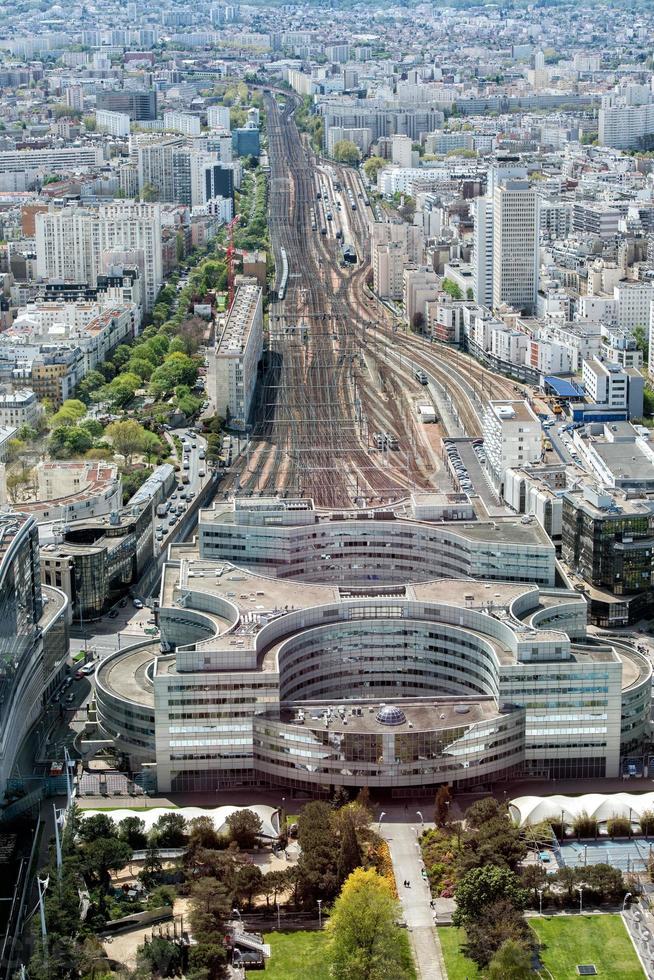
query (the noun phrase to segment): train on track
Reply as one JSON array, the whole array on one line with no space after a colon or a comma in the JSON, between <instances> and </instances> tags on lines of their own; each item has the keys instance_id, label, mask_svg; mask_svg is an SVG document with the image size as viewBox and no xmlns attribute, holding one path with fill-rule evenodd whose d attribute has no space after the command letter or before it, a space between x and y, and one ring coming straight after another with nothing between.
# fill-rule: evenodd
<instances>
[{"instance_id":1,"label":"train on track","mask_svg":"<svg viewBox=\"0 0 654 980\"><path fill-rule=\"evenodd\" d=\"M285 299L288 281L288 263L286 250L281 246L280 250L282 265L281 277L277 293L277 299L281 300Z\"/></svg>"}]
</instances>

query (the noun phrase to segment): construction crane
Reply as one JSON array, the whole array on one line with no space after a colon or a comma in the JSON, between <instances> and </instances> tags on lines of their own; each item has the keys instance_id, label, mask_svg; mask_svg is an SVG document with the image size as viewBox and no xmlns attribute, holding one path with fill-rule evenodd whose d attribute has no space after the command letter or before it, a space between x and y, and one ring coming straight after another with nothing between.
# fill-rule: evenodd
<instances>
[{"instance_id":1,"label":"construction crane","mask_svg":"<svg viewBox=\"0 0 654 980\"><path fill-rule=\"evenodd\" d=\"M234 265L233 261L234 253L234 229L240 220L240 215L236 215L229 223L227 227L228 235L229 239L226 254L227 280L228 284L228 311L231 307L234 299Z\"/></svg>"}]
</instances>

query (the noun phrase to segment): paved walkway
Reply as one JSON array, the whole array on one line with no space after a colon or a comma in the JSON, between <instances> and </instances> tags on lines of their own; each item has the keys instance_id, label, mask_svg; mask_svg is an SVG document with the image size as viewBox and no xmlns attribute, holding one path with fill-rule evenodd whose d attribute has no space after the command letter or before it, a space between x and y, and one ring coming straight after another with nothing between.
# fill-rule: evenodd
<instances>
[{"instance_id":1,"label":"paved walkway","mask_svg":"<svg viewBox=\"0 0 654 980\"><path fill-rule=\"evenodd\" d=\"M419 980L448 980L430 904L431 896L427 881L422 878L422 861L417 841L416 828L421 824L417 816L412 825L410 816L415 814L415 807L411 806L407 814L402 806L388 805L379 829L389 846L400 900L410 939ZM405 879L410 880L411 888L405 888L402 884Z\"/></svg>"}]
</instances>

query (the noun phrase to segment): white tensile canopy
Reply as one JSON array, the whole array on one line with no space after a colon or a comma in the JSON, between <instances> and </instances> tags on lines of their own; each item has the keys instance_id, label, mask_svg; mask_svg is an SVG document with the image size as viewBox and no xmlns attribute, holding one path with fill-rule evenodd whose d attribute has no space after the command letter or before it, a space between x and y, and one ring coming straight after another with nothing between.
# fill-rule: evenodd
<instances>
[{"instance_id":1,"label":"white tensile canopy","mask_svg":"<svg viewBox=\"0 0 654 980\"><path fill-rule=\"evenodd\" d=\"M604 822L614 817L625 817L635 823L645 811L654 811L654 792L640 794L621 793L605 794L589 794L576 797L559 795L545 797L535 796L526 796L513 799L509 803L510 816L522 827L537 824L542 821L553 820L570 824L584 812L599 822Z\"/></svg>"},{"instance_id":2,"label":"white tensile canopy","mask_svg":"<svg viewBox=\"0 0 654 980\"><path fill-rule=\"evenodd\" d=\"M84 819L101 812L108 816L117 823L128 817L136 816L143 820L147 833L162 815L176 813L184 817L187 821L199 817L210 817L217 832L221 833L227 829L227 818L233 813L245 810L249 810L258 815L262 824L261 836L275 840L279 835L279 809L270 806L255 804L247 807L231 806L223 806L211 808L187 807L174 808L158 807L150 809L143 809L83 810L79 813Z\"/></svg>"}]
</instances>

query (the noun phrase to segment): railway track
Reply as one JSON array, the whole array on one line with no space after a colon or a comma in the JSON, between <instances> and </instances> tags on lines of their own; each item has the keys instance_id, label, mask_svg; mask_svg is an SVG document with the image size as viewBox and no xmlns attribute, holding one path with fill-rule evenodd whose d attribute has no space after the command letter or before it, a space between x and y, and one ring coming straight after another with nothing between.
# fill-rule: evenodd
<instances>
[{"instance_id":1,"label":"railway track","mask_svg":"<svg viewBox=\"0 0 654 980\"><path fill-rule=\"evenodd\" d=\"M368 448L366 413L389 426L394 412L378 405L373 412L375 396L359 369L362 353L355 306L349 296L349 283L339 267L339 254L335 242L326 242L311 228L316 195L313 164L292 120L294 102L288 98L284 113L270 95L266 102L271 171L269 202L269 216L273 251L278 264L284 251L289 270L284 299L271 304L269 351L258 399L248 458L239 458L225 488L240 493L285 493L311 496L320 507L349 507L357 497L370 502L400 499L417 485L430 486L422 468L415 474L402 458L392 459Z\"/></svg>"}]
</instances>

